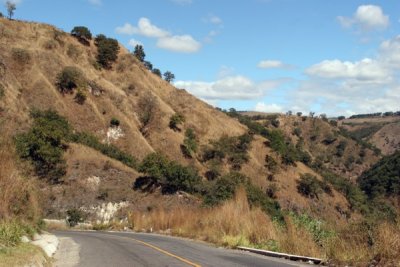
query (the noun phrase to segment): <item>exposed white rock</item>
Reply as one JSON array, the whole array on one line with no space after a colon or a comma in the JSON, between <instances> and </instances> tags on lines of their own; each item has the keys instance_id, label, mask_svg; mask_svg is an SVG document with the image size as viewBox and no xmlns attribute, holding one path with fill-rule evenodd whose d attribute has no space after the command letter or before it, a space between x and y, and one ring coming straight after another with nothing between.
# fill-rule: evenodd
<instances>
[{"instance_id":1,"label":"exposed white rock","mask_svg":"<svg viewBox=\"0 0 400 267\"><path fill-rule=\"evenodd\" d=\"M41 235L36 235L36 239L34 236L34 241L30 242L34 245L41 247L48 257L52 257L56 251L59 243L58 239L56 236L49 234L43 234Z\"/></svg>"},{"instance_id":2,"label":"exposed white rock","mask_svg":"<svg viewBox=\"0 0 400 267\"><path fill-rule=\"evenodd\" d=\"M91 208L87 210L93 212L96 216L96 222L99 223L108 223L113 219L116 212L120 209L124 207L128 206L129 202L125 202L115 203L110 202L108 203L103 203L102 205L98 206L91 207Z\"/></svg>"},{"instance_id":3,"label":"exposed white rock","mask_svg":"<svg viewBox=\"0 0 400 267\"><path fill-rule=\"evenodd\" d=\"M111 143L111 141L116 140L117 140L125 135L124 134L121 127L117 126L119 127L109 127L107 132L106 143Z\"/></svg>"},{"instance_id":4,"label":"exposed white rock","mask_svg":"<svg viewBox=\"0 0 400 267\"><path fill-rule=\"evenodd\" d=\"M30 239L26 236L22 236L21 238L21 242L24 243L29 243L30 241Z\"/></svg>"},{"instance_id":5,"label":"exposed white rock","mask_svg":"<svg viewBox=\"0 0 400 267\"><path fill-rule=\"evenodd\" d=\"M100 181L100 177L95 176L92 176L88 177L86 181L87 185L90 189L95 190L97 189L99 185L101 180Z\"/></svg>"}]
</instances>

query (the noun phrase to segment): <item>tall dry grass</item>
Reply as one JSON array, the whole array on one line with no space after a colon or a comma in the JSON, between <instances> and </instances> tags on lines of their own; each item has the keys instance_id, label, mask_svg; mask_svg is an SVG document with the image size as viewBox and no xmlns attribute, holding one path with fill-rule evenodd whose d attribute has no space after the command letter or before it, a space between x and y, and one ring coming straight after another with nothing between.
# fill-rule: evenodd
<instances>
[{"instance_id":1,"label":"tall dry grass","mask_svg":"<svg viewBox=\"0 0 400 267\"><path fill-rule=\"evenodd\" d=\"M38 221L40 214L40 207L38 197L36 182L35 180L22 177L16 166L16 158L13 144L11 140L0 139L0 220L9 220L18 217L25 220L34 221Z\"/></svg>"},{"instance_id":2,"label":"tall dry grass","mask_svg":"<svg viewBox=\"0 0 400 267\"><path fill-rule=\"evenodd\" d=\"M214 208L178 208L167 210L160 208L156 208L148 212L133 212L130 216L130 221L134 229L138 231L170 231L171 234L198 239L229 247L244 246L248 246L282 251L304 255L321 257L323 256L318 246L313 240L312 236L304 229L298 230L291 220L287 219L287 228L284 228L271 221L270 217L258 208L251 209L248 204L247 198L245 190L240 189L232 200L226 202L222 205Z\"/></svg>"},{"instance_id":3,"label":"tall dry grass","mask_svg":"<svg viewBox=\"0 0 400 267\"><path fill-rule=\"evenodd\" d=\"M335 229L336 234L321 243L316 242L312 234L304 227L300 226L294 222L291 216L285 216L286 227L273 223L270 218L258 208L251 209L248 204L245 190L239 190L234 199L226 202L222 205L214 208L193 208L183 207L170 209L156 208L146 212L131 212L130 217L130 223L136 231L152 231L165 233L202 240L229 247L242 246L249 246L300 255L317 257L332 261L340 266L351 264L351 266L369 266L372 261L378 266L400 266L400 226L388 223L383 223L374 228L367 229L365 224L360 223L336 225Z\"/></svg>"}]
</instances>

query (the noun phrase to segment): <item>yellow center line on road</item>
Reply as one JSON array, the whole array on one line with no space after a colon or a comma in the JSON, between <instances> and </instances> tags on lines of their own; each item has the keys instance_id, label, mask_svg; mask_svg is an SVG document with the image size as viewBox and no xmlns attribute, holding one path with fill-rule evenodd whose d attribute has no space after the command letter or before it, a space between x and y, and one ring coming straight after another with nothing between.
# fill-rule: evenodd
<instances>
[{"instance_id":1,"label":"yellow center line on road","mask_svg":"<svg viewBox=\"0 0 400 267\"><path fill-rule=\"evenodd\" d=\"M171 253L160 248L143 241L134 238L119 236L120 237L131 240L133 240L141 244L154 249L164 254L179 260L191 266L196 267L201 267L201 265L194 263L186 259Z\"/></svg>"}]
</instances>

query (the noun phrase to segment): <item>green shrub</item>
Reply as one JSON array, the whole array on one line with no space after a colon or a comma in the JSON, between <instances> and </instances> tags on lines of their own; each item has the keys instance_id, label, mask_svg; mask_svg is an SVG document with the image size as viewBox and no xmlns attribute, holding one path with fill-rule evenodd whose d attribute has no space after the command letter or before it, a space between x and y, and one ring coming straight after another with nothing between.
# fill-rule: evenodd
<instances>
[{"instance_id":1,"label":"green shrub","mask_svg":"<svg viewBox=\"0 0 400 267\"><path fill-rule=\"evenodd\" d=\"M317 198L318 200L319 194L323 193L322 192L321 184L320 182L316 177L312 175L307 173L308 174L302 174L300 175L300 179L298 182L297 189L299 193L307 197L312 198Z\"/></svg>"},{"instance_id":2,"label":"green shrub","mask_svg":"<svg viewBox=\"0 0 400 267\"><path fill-rule=\"evenodd\" d=\"M21 237L25 235L32 238L33 234L37 231L33 227L28 224L27 224L20 222L13 220L15 221L0 221L0 253L3 248L4 248L16 246L21 243Z\"/></svg>"},{"instance_id":3,"label":"green shrub","mask_svg":"<svg viewBox=\"0 0 400 267\"><path fill-rule=\"evenodd\" d=\"M106 144L101 143L96 137L90 134L83 132L79 133L71 135L71 142L79 143L92 148L109 157L117 160L132 168L137 169L137 162L135 158L112 145Z\"/></svg>"},{"instance_id":4,"label":"green shrub","mask_svg":"<svg viewBox=\"0 0 400 267\"><path fill-rule=\"evenodd\" d=\"M337 149L336 152L336 156L341 157L344 155L345 150L347 146L347 142L343 140L341 141L340 142L336 148Z\"/></svg>"},{"instance_id":5,"label":"green shrub","mask_svg":"<svg viewBox=\"0 0 400 267\"><path fill-rule=\"evenodd\" d=\"M230 164L233 170L239 170L242 164L248 162L248 156L247 152L250 146L253 137L249 134L245 134L243 135L234 137L222 136L219 140L211 142L212 148L206 148L203 153L203 160L206 161L213 159L218 160L227 159L228 164Z\"/></svg>"},{"instance_id":6,"label":"green shrub","mask_svg":"<svg viewBox=\"0 0 400 267\"><path fill-rule=\"evenodd\" d=\"M293 130L293 134L297 136L297 137L301 137L302 132L301 128L297 127Z\"/></svg>"},{"instance_id":7,"label":"green shrub","mask_svg":"<svg viewBox=\"0 0 400 267\"><path fill-rule=\"evenodd\" d=\"M325 245L328 240L336 236L336 232L327 228L326 224L323 221L315 219L310 216L306 214L297 214L293 212L290 212L289 215L292 219L297 228L302 227L306 229L312 236L315 242L321 246Z\"/></svg>"},{"instance_id":8,"label":"green shrub","mask_svg":"<svg viewBox=\"0 0 400 267\"><path fill-rule=\"evenodd\" d=\"M154 179L156 183L162 186L164 193L172 193L180 190L185 191L191 193L197 192L201 182L201 178L195 169L188 167L181 166L179 163L173 161L169 161L166 157L158 153L152 153L147 156L141 163L138 170Z\"/></svg>"},{"instance_id":9,"label":"green shrub","mask_svg":"<svg viewBox=\"0 0 400 267\"><path fill-rule=\"evenodd\" d=\"M275 173L276 173L279 167L277 162L272 156L268 155L266 155L265 160L265 166L270 172Z\"/></svg>"},{"instance_id":10,"label":"green shrub","mask_svg":"<svg viewBox=\"0 0 400 267\"><path fill-rule=\"evenodd\" d=\"M5 89L3 85L1 83L0 85L0 101L5 95Z\"/></svg>"},{"instance_id":11,"label":"green shrub","mask_svg":"<svg viewBox=\"0 0 400 267\"><path fill-rule=\"evenodd\" d=\"M70 58L75 60L78 59L82 52L81 51L77 46L70 44L67 49L67 54Z\"/></svg>"},{"instance_id":12,"label":"green shrub","mask_svg":"<svg viewBox=\"0 0 400 267\"><path fill-rule=\"evenodd\" d=\"M169 125L170 128L176 131L180 131L179 125L185 122L185 119L183 115L179 113L175 113L175 114L171 116L170 120Z\"/></svg>"},{"instance_id":13,"label":"green shrub","mask_svg":"<svg viewBox=\"0 0 400 267\"><path fill-rule=\"evenodd\" d=\"M34 120L32 127L27 133L20 134L16 136L15 140L17 151L21 158L29 160L33 163L36 173L39 177L45 178L54 183L58 183L61 177L65 175L66 171L66 164L63 158L63 154L67 146L66 144L71 133L71 128L67 120L51 110L45 111L34 111L30 114Z\"/></svg>"},{"instance_id":14,"label":"green shrub","mask_svg":"<svg viewBox=\"0 0 400 267\"><path fill-rule=\"evenodd\" d=\"M112 64L113 63L117 60L119 51L120 49L117 39L107 38L105 35L101 34L95 37L95 45L97 46L98 50L97 61L103 68L110 69Z\"/></svg>"},{"instance_id":15,"label":"green shrub","mask_svg":"<svg viewBox=\"0 0 400 267\"><path fill-rule=\"evenodd\" d=\"M361 191L359 187L351 182L347 179L326 170L320 170L321 175L323 176L324 180L328 182L338 191L344 194L349 203L352 210L356 210L361 212L364 214L369 213L368 208L367 197L364 192Z\"/></svg>"},{"instance_id":16,"label":"green shrub","mask_svg":"<svg viewBox=\"0 0 400 267\"><path fill-rule=\"evenodd\" d=\"M192 154L197 152L197 142L195 133L193 129L192 128L188 128L185 132L185 137L184 142L182 146L182 150L185 156L190 157L190 158L194 155Z\"/></svg>"},{"instance_id":17,"label":"green shrub","mask_svg":"<svg viewBox=\"0 0 400 267\"><path fill-rule=\"evenodd\" d=\"M138 114L139 120L142 124L141 129L140 129L142 133L146 133L146 127L150 124L154 117L157 106L157 101L155 97L150 93L147 93L140 97L138 101Z\"/></svg>"},{"instance_id":18,"label":"green shrub","mask_svg":"<svg viewBox=\"0 0 400 267\"><path fill-rule=\"evenodd\" d=\"M77 38L79 42L80 42L85 45L90 45L90 42L88 42L92 39L92 35L90 31L87 27L81 26L77 26L73 28L71 32L71 35Z\"/></svg>"},{"instance_id":19,"label":"green shrub","mask_svg":"<svg viewBox=\"0 0 400 267\"><path fill-rule=\"evenodd\" d=\"M162 75L161 71L157 68L153 68L152 71L152 73L161 78L162 76Z\"/></svg>"},{"instance_id":20,"label":"green shrub","mask_svg":"<svg viewBox=\"0 0 400 267\"><path fill-rule=\"evenodd\" d=\"M248 182L246 185L246 189L248 201L251 206L254 206L259 207L274 220L279 222L280 223L284 223L284 217L282 211L278 202L267 196L267 194L265 193L259 188Z\"/></svg>"},{"instance_id":21,"label":"green shrub","mask_svg":"<svg viewBox=\"0 0 400 267\"><path fill-rule=\"evenodd\" d=\"M84 213L84 212L78 209L74 208L74 209L67 210L67 222L70 227L73 227L84 221L85 214Z\"/></svg>"},{"instance_id":22,"label":"green shrub","mask_svg":"<svg viewBox=\"0 0 400 267\"><path fill-rule=\"evenodd\" d=\"M110 121L110 127L119 127L120 125L120 121L118 119L114 118L113 117Z\"/></svg>"},{"instance_id":23,"label":"green shrub","mask_svg":"<svg viewBox=\"0 0 400 267\"><path fill-rule=\"evenodd\" d=\"M79 68L72 66L66 66L58 75L56 84L61 93L72 93L75 88L83 88L85 87L87 82L82 72Z\"/></svg>"},{"instance_id":24,"label":"green shrub","mask_svg":"<svg viewBox=\"0 0 400 267\"><path fill-rule=\"evenodd\" d=\"M237 172L232 172L219 178L211 184L212 185L207 192L204 197L204 204L210 206L217 205L225 201L230 199L234 196L239 185L243 184L247 181L247 177Z\"/></svg>"},{"instance_id":25,"label":"green shrub","mask_svg":"<svg viewBox=\"0 0 400 267\"><path fill-rule=\"evenodd\" d=\"M30 63L31 63L31 54L27 50L19 48L13 48L12 51L12 56L13 60L17 62L18 64L22 65L26 65Z\"/></svg>"},{"instance_id":26,"label":"green shrub","mask_svg":"<svg viewBox=\"0 0 400 267\"><path fill-rule=\"evenodd\" d=\"M87 98L87 96L85 92L79 89L78 88L77 94L76 92L75 98L74 98L77 103L83 105Z\"/></svg>"}]
</instances>

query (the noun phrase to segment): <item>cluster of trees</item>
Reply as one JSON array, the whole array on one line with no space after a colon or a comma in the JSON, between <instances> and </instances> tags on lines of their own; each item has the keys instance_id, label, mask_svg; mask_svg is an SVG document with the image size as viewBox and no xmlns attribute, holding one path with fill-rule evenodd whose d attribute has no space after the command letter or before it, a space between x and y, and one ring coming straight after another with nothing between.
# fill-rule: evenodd
<instances>
[{"instance_id":1,"label":"cluster of trees","mask_svg":"<svg viewBox=\"0 0 400 267\"><path fill-rule=\"evenodd\" d=\"M102 67L106 69L110 69L113 63L118 59L118 55L120 48L117 40L115 39L106 37L104 34L100 34L95 37L94 42L97 47L98 51L97 58L97 63ZM83 26L77 26L72 29L71 34L73 36L80 42L85 45L90 46L90 42L92 39L92 34L88 28Z\"/></svg>"},{"instance_id":2,"label":"cluster of trees","mask_svg":"<svg viewBox=\"0 0 400 267\"><path fill-rule=\"evenodd\" d=\"M154 74L160 77L164 76L165 81L169 82L170 84L175 79L175 75L172 72L168 71L167 71L163 74L161 72L158 68L153 68L153 64L149 61L145 61L146 54L145 53L143 46L138 44L139 45L136 45L134 49L133 54L139 61L143 63L146 68Z\"/></svg>"},{"instance_id":3,"label":"cluster of trees","mask_svg":"<svg viewBox=\"0 0 400 267\"><path fill-rule=\"evenodd\" d=\"M375 113L361 114L353 115L349 117L350 119L361 118L379 117L396 116L400 116L400 111L392 112L393 111L390 111L386 112L379 112Z\"/></svg>"},{"instance_id":4,"label":"cluster of trees","mask_svg":"<svg viewBox=\"0 0 400 267\"><path fill-rule=\"evenodd\" d=\"M117 59L120 48L117 39L109 38L102 34L98 34L95 39L95 44L98 49L97 61L100 66L106 69L110 69L112 65ZM170 83L174 81L175 75L171 71L167 71L162 74L162 73L158 68L154 68L151 62L145 60L146 54L143 47L144 46L137 44L134 49L133 54L139 61L143 63L146 68L154 74L160 77L160 78L164 77L164 80ZM85 45L90 46L90 42L92 39L92 34L88 28L83 26L77 26L72 29L71 34L73 36L80 42Z\"/></svg>"},{"instance_id":5,"label":"cluster of trees","mask_svg":"<svg viewBox=\"0 0 400 267\"><path fill-rule=\"evenodd\" d=\"M359 178L358 181L362 190L371 198L376 198L380 196L391 196L400 197L400 150L392 155L383 158L370 169L362 174Z\"/></svg>"},{"instance_id":6,"label":"cluster of trees","mask_svg":"<svg viewBox=\"0 0 400 267\"><path fill-rule=\"evenodd\" d=\"M230 164L233 170L240 170L242 164L248 162L249 159L248 154L248 150L253 139L253 136L250 134L245 134L235 137L223 136L218 140L211 142L211 146L205 148L203 152L202 159L205 162L212 160L215 162L222 162L223 159L227 159L227 163Z\"/></svg>"}]
</instances>

